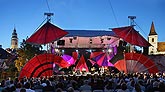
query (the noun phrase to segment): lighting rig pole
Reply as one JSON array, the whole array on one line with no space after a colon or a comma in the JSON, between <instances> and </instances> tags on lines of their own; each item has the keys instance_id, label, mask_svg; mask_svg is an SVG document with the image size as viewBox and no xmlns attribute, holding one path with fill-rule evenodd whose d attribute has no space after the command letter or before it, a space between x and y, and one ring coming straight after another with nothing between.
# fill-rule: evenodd
<instances>
[{"instance_id":1,"label":"lighting rig pole","mask_svg":"<svg viewBox=\"0 0 165 92\"><path fill-rule=\"evenodd\" d=\"M50 21L51 20L51 16L55 15L53 14L55 13L45 13L43 14L47 16L47 21Z\"/></svg>"},{"instance_id":2,"label":"lighting rig pole","mask_svg":"<svg viewBox=\"0 0 165 92\"><path fill-rule=\"evenodd\" d=\"M136 19L136 16L128 16L128 17L130 20L130 26L134 27L135 26L134 22L135 24L134 19ZM134 45L129 44L130 48L129 46L129 52L133 52L135 47Z\"/></svg>"}]
</instances>

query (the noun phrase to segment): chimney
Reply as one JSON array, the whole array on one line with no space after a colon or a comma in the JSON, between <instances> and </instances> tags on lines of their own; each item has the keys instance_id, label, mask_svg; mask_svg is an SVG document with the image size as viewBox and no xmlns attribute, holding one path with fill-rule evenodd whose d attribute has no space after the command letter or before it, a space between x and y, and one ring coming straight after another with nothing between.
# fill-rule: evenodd
<instances>
[{"instance_id":1,"label":"chimney","mask_svg":"<svg viewBox=\"0 0 165 92\"><path fill-rule=\"evenodd\" d=\"M2 45L0 45L0 48L2 48Z\"/></svg>"}]
</instances>

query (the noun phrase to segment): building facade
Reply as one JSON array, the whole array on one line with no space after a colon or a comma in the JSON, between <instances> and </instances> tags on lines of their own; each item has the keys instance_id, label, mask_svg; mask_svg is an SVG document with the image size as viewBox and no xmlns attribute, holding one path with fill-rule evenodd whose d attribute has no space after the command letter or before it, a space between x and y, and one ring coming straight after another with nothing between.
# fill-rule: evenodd
<instances>
[{"instance_id":1,"label":"building facade","mask_svg":"<svg viewBox=\"0 0 165 92\"><path fill-rule=\"evenodd\" d=\"M112 31L100 30L64 30L67 31L69 34L64 37L63 37L59 40L54 42L51 46L49 46L57 49L63 50L62 53L65 50L70 50L68 49L77 50L89 50L93 51L98 50L103 50L108 48L117 47L118 47L120 39L120 38L115 37L115 35Z\"/></svg>"},{"instance_id":2,"label":"building facade","mask_svg":"<svg viewBox=\"0 0 165 92\"><path fill-rule=\"evenodd\" d=\"M149 47L148 52L149 55L154 55L165 54L165 42L158 42L158 34L156 32L154 25L154 23L152 22L149 35L148 36L148 41L152 46Z\"/></svg>"}]
</instances>

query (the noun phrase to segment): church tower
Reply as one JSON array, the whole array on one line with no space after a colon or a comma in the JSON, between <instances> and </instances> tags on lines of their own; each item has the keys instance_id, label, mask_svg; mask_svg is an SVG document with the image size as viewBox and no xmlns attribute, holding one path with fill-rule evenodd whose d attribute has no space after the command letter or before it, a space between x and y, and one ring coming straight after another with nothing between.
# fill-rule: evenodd
<instances>
[{"instance_id":1,"label":"church tower","mask_svg":"<svg viewBox=\"0 0 165 92\"><path fill-rule=\"evenodd\" d=\"M158 50L157 52L158 44L158 36L155 30L154 23L152 22L149 35L148 37L148 41L152 46L149 47L148 54L150 55L157 54Z\"/></svg>"},{"instance_id":2,"label":"church tower","mask_svg":"<svg viewBox=\"0 0 165 92\"><path fill-rule=\"evenodd\" d=\"M18 39L16 31L16 29L14 28L11 39L11 49L17 49L18 47Z\"/></svg>"}]
</instances>

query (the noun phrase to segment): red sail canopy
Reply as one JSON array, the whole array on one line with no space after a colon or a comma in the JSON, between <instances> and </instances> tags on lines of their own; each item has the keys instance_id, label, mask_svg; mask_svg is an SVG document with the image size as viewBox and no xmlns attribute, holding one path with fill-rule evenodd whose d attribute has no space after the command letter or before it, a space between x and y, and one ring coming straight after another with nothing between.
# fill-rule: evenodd
<instances>
[{"instance_id":1,"label":"red sail canopy","mask_svg":"<svg viewBox=\"0 0 165 92\"><path fill-rule=\"evenodd\" d=\"M155 73L159 72L159 71L156 65L151 59L146 56L142 54L134 53L125 53L125 59L117 61L114 65L118 70L126 73L142 72Z\"/></svg>"},{"instance_id":2,"label":"red sail canopy","mask_svg":"<svg viewBox=\"0 0 165 92\"><path fill-rule=\"evenodd\" d=\"M26 40L26 42L36 44L46 44L59 39L64 36L68 34L69 33L56 26L52 24L48 21L44 24L44 25L35 32L31 37Z\"/></svg>"},{"instance_id":3,"label":"red sail canopy","mask_svg":"<svg viewBox=\"0 0 165 92\"><path fill-rule=\"evenodd\" d=\"M144 38L142 38L144 37L140 35L139 32L136 31L133 27L134 26L129 26L125 27L113 28L112 31L116 33L115 34L121 38L125 41L133 45L135 45L143 47L148 47L152 45Z\"/></svg>"},{"instance_id":4,"label":"red sail canopy","mask_svg":"<svg viewBox=\"0 0 165 92\"><path fill-rule=\"evenodd\" d=\"M82 55L78 63L75 68L77 70L83 71L84 68L87 73L89 70L88 71L88 67L86 63L83 55Z\"/></svg>"}]
</instances>

